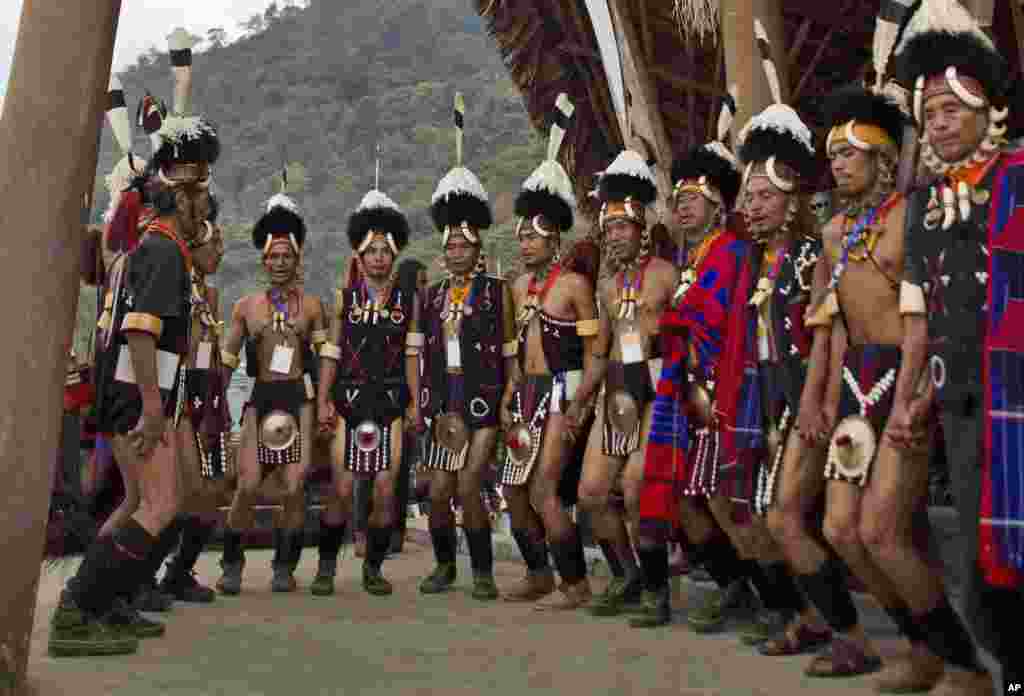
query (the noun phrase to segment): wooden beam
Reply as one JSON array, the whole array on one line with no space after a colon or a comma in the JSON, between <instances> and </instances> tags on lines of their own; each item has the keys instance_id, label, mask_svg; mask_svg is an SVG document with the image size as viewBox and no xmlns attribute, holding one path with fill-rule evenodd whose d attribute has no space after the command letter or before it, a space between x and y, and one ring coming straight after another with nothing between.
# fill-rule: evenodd
<instances>
[{"instance_id":1,"label":"wooden beam","mask_svg":"<svg viewBox=\"0 0 1024 696\"><path fill-rule=\"evenodd\" d=\"M802 92L808 81L814 73L824 54L835 31L835 27L830 27L818 47L813 58L803 71L799 82L793 92L791 100L794 103L798 100Z\"/></svg>"},{"instance_id":2,"label":"wooden beam","mask_svg":"<svg viewBox=\"0 0 1024 696\"><path fill-rule=\"evenodd\" d=\"M5 231L4 250L8 265L0 280L0 293L16 300L18 317L46 317L46 321L19 320L8 322L6 339L0 345L0 381L9 397L0 404L0 478L5 484L5 503L0 510L0 543L6 564L0 579L0 684L11 683L13 693L23 693L25 678L63 405L63 391L68 352L72 339L78 299L82 201L86 182L94 178L97 159L97 130L101 128L120 0L96 0L68 3L61 0L24 0L6 94L0 144L6 162L0 170L0 229Z\"/></svg>"},{"instance_id":3,"label":"wooden beam","mask_svg":"<svg viewBox=\"0 0 1024 696\"><path fill-rule=\"evenodd\" d=\"M647 0L636 0L637 4L637 14L640 18L643 47L648 65L653 65L655 62L655 40L651 25L651 14Z\"/></svg>"},{"instance_id":4,"label":"wooden beam","mask_svg":"<svg viewBox=\"0 0 1024 696\"><path fill-rule=\"evenodd\" d=\"M736 85L738 90L737 111L733 126L733 136L741 129L751 117L772 103L772 98L763 70L754 38L754 18L760 19L768 32L783 94L781 99L788 101L788 73L784 50L784 29L781 0L720 0L720 22L725 52L727 83Z\"/></svg>"},{"instance_id":5,"label":"wooden beam","mask_svg":"<svg viewBox=\"0 0 1024 696\"><path fill-rule=\"evenodd\" d=\"M724 50L724 42L719 37L716 54L715 68L714 72L716 85L720 85L725 82L723 73L725 65ZM716 127L717 125L717 116L719 109L713 105L709 110L709 116L707 130L707 140L717 137Z\"/></svg>"},{"instance_id":6,"label":"wooden beam","mask_svg":"<svg viewBox=\"0 0 1024 696\"><path fill-rule=\"evenodd\" d=\"M1013 22L1014 31L1018 53L1018 76L1024 74L1024 11L1019 0L1009 0L1010 9Z\"/></svg>"},{"instance_id":7,"label":"wooden beam","mask_svg":"<svg viewBox=\"0 0 1024 696\"><path fill-rule=\"evenodd\" d=\"M805 19L798 30L793 42L787 55L787 64L791 70L799 67L796 63L799 57L800 51L807 38L813 23L809 19Z\"/></svg>"},{"instance_id":8,"label":"wooden beam","mask_svg":"<svg viewBox=\"0 0 1024 696\"><path fill-rule=\"evenodd\" d=\"M653 156L657 161L654 172L658 188L662 192L657 205L659 212L663 212L671 186L669 173L673 153L661 115L657 86L641 48L636 18L630 15L629 8L625 0L608 0L623 62L623 75L627 93L632 97L627 102L629 128L632 132L624 134L626 147L635 147L641 137L654 149Z\"/></svg>"}]
</instances>

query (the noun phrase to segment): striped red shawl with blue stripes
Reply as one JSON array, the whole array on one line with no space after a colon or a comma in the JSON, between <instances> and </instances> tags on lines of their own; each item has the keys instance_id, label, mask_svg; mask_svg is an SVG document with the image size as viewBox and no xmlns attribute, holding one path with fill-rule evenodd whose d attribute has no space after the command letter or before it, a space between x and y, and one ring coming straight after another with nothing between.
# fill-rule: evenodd
<instances>
[{"instance_id":1,"label":"striped red shawl with blue stripes","mask_svg":"<svg viewBox=\"0 0 1024 696\"><path fill-rule=\"evenodd\" d=\"M988 311L984 356L985 413L982 471L979 563L987 581L994 586L1020 587L1024 578L1024 429L1024 149L1004 156L995 175L988 233Z\"/></svg>"},{"instance_id":2,"label":"striped red shawl with blue stripes","mask_svg":"<svg viewBox=\"0 0 1024 696\"><path fill-rule=\"evenodd\" d=\"M644 481L640 497L640 516L642 526L663 529L678 519L678 504L688 449L688 424L684 409L687 358L692 353L696 357L699 371L705 376L717 378L716 369L724 343L723 337L737 293L737 289L749 245L727 229L715 240L697 270L697 278L676 307L665 312L660 323L662 341L663 365L652 409L652 423L645 454Z\"/></svg>"}]
</instances>

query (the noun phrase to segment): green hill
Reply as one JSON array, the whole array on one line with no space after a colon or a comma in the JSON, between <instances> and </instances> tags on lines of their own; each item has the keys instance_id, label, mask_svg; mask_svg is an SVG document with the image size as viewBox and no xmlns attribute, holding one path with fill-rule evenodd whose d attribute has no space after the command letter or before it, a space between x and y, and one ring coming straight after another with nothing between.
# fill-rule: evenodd
<instances>
[{"instance_id":1,"label":"green hill","mask_svg":"<svg viewBox=\"0 0 1024 696\"><path fill-rule=\"evenodd\" d=\"M258 255L251 243L249 228L277 187L283 163L289 164L290 182L302 188L292 194L303 210L310 230L304 254L307 290L329 298L338 273L350 254L345 229L348 215L373 183L376 145L382 150L381 187L405 208L414 230L410 253L432 261L439 251L427 210L435 182L454 164L453 97L460 90L466 99L465 163L477 172L491 196L498 224L492 236L506 268L517 252L511 233L512 198L523 180L544 155L544 138L531 130L523 104L469 0L381 0L372 4L343 0L314 0L305 8L271 6L264 15L250 19L247 36L225 46L216 30L195 50L194 106L220 126L224 152L214 171L214 189L223 202L223 222L228 236L224 263L214 283L222 289L226 305L264 282ZM152 50L120 75L132 110L147 89L170 104L172 83L168 54ZM102 182L115 160L117 150L107 129L101 141L94 220L98 221L110 198ZM150 147L143 133L136 133L136 150L145 157ZM84 298L81 316L88 325L90 298Z\"/></svg>"}]
</instances>

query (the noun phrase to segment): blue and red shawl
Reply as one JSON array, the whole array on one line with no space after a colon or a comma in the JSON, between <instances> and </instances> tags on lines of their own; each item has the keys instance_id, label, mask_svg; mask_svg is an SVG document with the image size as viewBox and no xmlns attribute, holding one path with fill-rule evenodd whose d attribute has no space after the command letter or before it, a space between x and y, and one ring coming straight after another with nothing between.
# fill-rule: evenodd
<instances>
[{"instance_id":1,"label":"blue and red shawl","mask_svg":"<svg viewBox=\"0 0 1024 696\"><path fill-rule=\"evenodd\" d=\"M717 378L717 364L723 348L726 329L737 293L736 286L745 266L748 244L726 229L715 239L697 269L697 280L681 299L677 307L666 311L660 322L663 364L652 408L652 423L645 454L644 481L640 497L640 516L642 526L663 529L677 520L679 500L685 478L688 449L688 424L684 408L687 392L685 388L688 357L693 354L701 378Z\"/></svg>"},{"instance_id":2,"label":"blue and red shawl","mask_svg":"<svg viewBox=\"0 0 1024 696\"><path fill-rule=\"evenodd\" d=\"M988 232L988 312L984 356L984 386L985 390L984 443L982 462L981 518L979 524L979 563L988 584L1005 587L1020 587L1024 578L1024 429L1024 149L1005 156L995 177Z\"/></svg>"}]
</instances>

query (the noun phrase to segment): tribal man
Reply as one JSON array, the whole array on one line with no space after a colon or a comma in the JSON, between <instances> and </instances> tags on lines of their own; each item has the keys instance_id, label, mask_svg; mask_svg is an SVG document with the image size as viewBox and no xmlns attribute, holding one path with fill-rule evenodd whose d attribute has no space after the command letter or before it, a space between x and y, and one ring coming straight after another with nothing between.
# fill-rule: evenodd
<instances>
[{"instance_id":1,"label":"tribal man","mask_svg":"<svg viewBox=\"0 0 1024 696\"><path fill-rule=\"evenodd\" d=\"M929 402L914 391L929 351L931 379L941 412L948 459L964 545L958 549L965 602L962 613L971 623L975 638L999 662L1005 686L1024 682L1015 622L1024 614L1024 556L1021 552L1024 512L1019 486L1024 455L1020 443L1023 334L1019 309L1022 300L1024 231L1020 209L1024 152L1006 145L1007 91L1011 84L1005 62L965 8L956 3L924 1L906 22L895 52L895 78L913 93L914 115L922 131L922 161L936 178L912 196L907 209L906 275L901 285L899 307L904 316L904 369L897 379L887 438L902 452L914 452ZM944 676L932 694L989 694L992 686L956 613L943 595L941 584L919 564L885 552L889 544L879 544L873 555L898 586L916 588L906 600L930 650L945 661ZM904 465L905 476L920 477L925 475Z\"/></svg>"},{"instance_id":2,"label":"tribal man","mask_svg":"<svg viewBox=\"0 0 1024 696\"><path fill-rule=\"evenodd\" d=\"M741 327L734 329L735 347L724 360L720 386L726 398L741 399L724 407L735 414L726 421L737 467L756 474L754 490L746 489L739 497L750 497L755 516L744 530L747 546L743 553L757 559L757 567L751 566L752 578L766 610L746 636L751 643L761 637L760 652L767 655L795 654L828 642L831 633L804 598L786 564L783 549L771 538L764 514L773 507L787 441L797 414L812 349L812 333L803 320L816 287L820 296L824 283L820 241L799 206L801 189L814 173L814 151L811 133L792 108L777 102L754 117L740 134L739 157L745 167L742 210L754 243L753 272ZM828 359L829 334L821 331L815 347L820 370L814 373L814 385L824 384L825 374L820 371ZM737 390L722 383L740 384Z\"/></svg>"},{"instance_id":3,"label":"tribal man","mask_svg":"<svg viewBox=\"0 0 1024 696\"><path fill-rule=\"evenodd\" d=\"M902 273L904 201L893 185L905 120L897 105L860 87L847 87L830 96L826 145L842 211L822 229L826 260L827 292L808 321L833 335L828 367L833 385L822 415L800 413L806 445L820 448L824 431L833 431L825 462L826 496L824 535L835 551L868 588L912 645L912 669L885 674L878 684L883 690L926 689L934 681L935 661L919 641L899 589L871 557L866 542L887 528L900 545L898 553L920 557L911 540L912 523L926 493L927 447L904 458L885 441L875 450L875 433L883 430L891 402L891 390L900 367L901 321L898 310L899 279ZM838 560L804 534L790 550L804 590L836 633L829 652L813 660L806 673L810 676L853 676L878 670L881 661L859 623L858 613L845 586ZM922 578L930 572L921 558ZM791 509L788 515L800 515L799 509Z\"/></svg>"},{"instance_id":4,"label":"tribal man","mask_svg":"<svg viewBox=\"0 0 1024 696\"><path fill-rule=\"evenodd\" d=\"M212 602L216 593L194 579L194 566L216 528L218 505L224 476L231 420L226 398L226 385L220 360L219 295L217 289L207 285L207 278L217 271L224 252L221 228L216 223L218 210L217 199L210 196L211 205L204 232L192 254L192 306L189 353L185 374L187 418L182 421L185 437L194 439L195 447L184 449L184 477L186 496L186 513L178 518L181 535L180 549L168 564L159 587L161 592L178 600L190 602Z\"/></svg>"},{"instance_id":5,"label":"tribal man","mask_svg":"<svg viewBox=\"0 0 1024 696\"><path fill-rule=\"evenodd\" d=\"M137 650L136 627L111 616L118 598L132 595L152 574L153 551L158 539L178 514L183 495L181 480L184 448L195 446L179 429L184 413L184 361L188 353L192 251L205 233L209 202L210 165L218 159L220 146L216 130L202 117L177 113L164 121L159 133L160 145L146 169L145 196L155 212L138 247L111 268L109 280L112 300L109 329L103 334L97 355L97 421L102 432L110 435L114 457L139 485L138 507L108 535L101 535L89 548L75 577L70 582L52 619L49 649L52 656L122 654Z\"/></svg>"},{"instance_id":6,"label":"tribal man","mask_svg":"<svg viewBox=\"0 0 1024 696\"><path fill-rule=\"evenodd\" d=\"M681 272L668 308L659 323L663 350L663 366L657 382L639 500L626 503L638 507L639 525L638 549L645 580L644 613L631 621L634 627L655 627L671 622L667 540L674 526L681 525L695 562L705 567L720 588L705 604L690 611L689 621L694 630L709 631L721 626L730 593L736 605L748 604L753 596L746 582L746 570L737 550L702 499L716 496L719 477L718 425L712 413L712 396L720 359L727 341L728 318L740 293L750 247L727 226L727 213L733 208L741 182L734 155L720 142L714 141L693 149L672 166L674 218L682 237L679 244ZM727 511L728 500L718 506Z\"/></svg>"},{"instance_id":7,"label":"tribal man","mask_svg":"<svg viewBox=\"0 0 1024 696\"><path fill-rule=\"evenodd\" d=\"M424 417L431 420L432 428L421 470L430 473L430 532L438 567L419 585L425 595L446 591L456 578L456 528L451 502L457 493L474 576L472 597L483 600L497 599L498 590L493 577L493 555L490 521L482 494L483 477L496 451L500 404L506 376L517 349L512 301L508 285L501 279L485 274L481 232L492 225L492 215L485 189L470 169L458 165L441 179L433 196L431 211L434 224L441 233L444 259L450 277L426 289L420 324L426 339L423 355L424 380L420 404ZM457 139L461 139L463 121L457 120ZM457 97L456 114L463 112L461 99Z\"/></svg>"},{"instance_id":8,"label":"tribal man","mask_svg":"<svg viewBox=\"0 0 1024 696\"><path fill-rule=\"evenodd\" d=\"M320 298L303 293L300 283L301 253L307 230L296 204L282 192L271 198L252 232L254 246L261 251L263 264L269 278L270 289L242 297L236 304L221 359L225 369L224 384L239 364L239 353L245 341L247 371L255 380L250 399L243 410L241 443L238 454L238 482L225 530L222 575L217 585L222 593L232 595L240 593L245 559L241 534L252 526L252 501L264 478L276 472L283 480L284 496L279 524L275 526L272 590L276 592L292 592L297 586L293 575L301 554L306 511L304 486L310 467L314 430L314 390L312 375L319 346L326 340L324 312Z\"/></svg>"},{"instance_id":9,"label":"tribal man","mask_svg":"<svg viewBox=\"0 0 1024 696\"><path fill-rule=\"evenodd\" d=\"M564 111L552 126L546 160L528 177L516 198L517 234L526 272L515 281L513 293L517 314L517 356L502 399L502 420L506 430L507 458L500 480L509 508L513 533L529 571L525 583L505 596L509 601L534 601L553 593L554 582L547 558L546 535L562 581L561 594L536 603L538 609L576 609L591 598L582 543L558 490L576 441L587 419L586 414L602 378L604 358L596 346L599 330L593 285L587 277L562 266L559 250L561 236L573 228L575 201L572 183L556 158L567 125Z\"/></svg>"},{"instance_id":10,"label":"tribal man","mask_svg":"<svg viewBox=\"0 0 1024 696\"><path fill-rule=\"evenodd\" d=\"M596 349L607 362L603 394L598 404L580 488L580 504L591 516L594 530L614 575L606 590L590 607L595 616L617 615L624 604L638 604L644 588L622 513L609 505L611 488L621 474L626 498L635 502L629 509L635 511L643 474L643 456L650 427L655 385L661 371L658 323L676 288L676 272L671 262L652 256L652 241L645 214L647 206L655 200L657 192L652 173L639 153L627 150L618 155L600 178L599 193L601 204L600 223L609 255L619 270L601 281L597 290L602 328Z\"/></svg>"},{"instance_id":11,"label":"tribal man","mask_svg":"<svg viewBox=\"0 0 1024 696\"><path fill-rule=\"evenodd\" d=\"M395 286L394 263L409 239L409 223L398 205L377 189L369 191L348 220L348 237L354 253L352 262L358 270L355 281L338 289L328 343L323 346L317 404L320 428L336 430L332 446L333 478L343 521L351 517L355 477L368 477L373 480L372 507L367 533L367 550L363 565L362 582L365 591L374 595L391 595L393 587L380 571L389 549L395 518L394 498L401 459L404 429L419 428L420 416L417 401L410 396L419 393L419 355L424 345L424 335L410 330L419 321L419 307L416 295ZM342 525L332 531L339 547L344 530Z\"/></svg>"}]
</instances>

